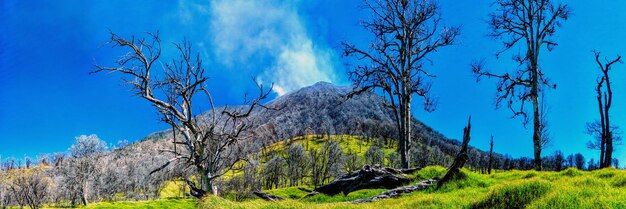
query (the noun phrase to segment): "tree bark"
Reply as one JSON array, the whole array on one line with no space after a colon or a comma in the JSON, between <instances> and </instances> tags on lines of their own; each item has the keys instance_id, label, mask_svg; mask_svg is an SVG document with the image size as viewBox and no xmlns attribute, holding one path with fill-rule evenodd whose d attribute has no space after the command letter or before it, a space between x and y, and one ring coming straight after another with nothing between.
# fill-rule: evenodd
<instances>
[{"instance_id":1,"label":"tree bark","mask_svg":"<svg viewBox=\"0 0 626 209\"><path fill-rule=\"evenodd\" d=\"M607 94L604 94L605 105L604 110L604 120L606 121L604 125L606 129L606 150L604 154L604 163L599 166L602 168L610 167L611 165L611 161L613 158L613 133L611 130L611 124L609 120L609 108L611 108L611 101L613 96L613 92L611 92L611 85L609 82L609 77L610 76L606 75L606 86L608 93L608 100L607 98ZM608 75L608 71L607 69L607 73Z\"/></svg>"},{"instance_id":2,"label":"tree bark","mask_svg":"<svg viewBox=\"0 0 626 209\"><path fill-rule=\"evenodd\" d=\"M87 182L83 183L83 186L81 190L81 201L85 207L86 206L88 205L87 193L86 190L87 187L86 183Z\"/></svg>"},{"instance_id":3,"label":"tree bark","mask_svg":"<svg viewBox=\"0 0 626 209\"><path fill-rule=\"evenodd\" d=\"M435 177L435 179L431 179L425 180L414 185L400 187L386 191L376 196L352 201L352 203L357 203L355 204L370 202L378 201L378 200L390 198L395 198L400 196L405 193L410 193L426 189L438 181Z\"/></svg>"},{"instance_id":4,"label":"tree bark","mask_svg":"<svg viewBox=\"0 0 626 209\"><path fill-rule=\"evenodd\" d=\"M186 179L185 178L185 182L190 188L190 194L195 197L199 199L205 196L206 194L206 190L204 190L197 188L195 184L192 182Z\"/></svg>"},{"instance_id":5,"label":"tree bark","mask_svg":"<svg viewBox=\"0 0 626 209\"><path fill-rule=\"evenodd\" d=\"M538 171L542 170L541 152L542 148L542 128L541 113L539 109L539 96L538 98L539 84L539 70L537 65L533 64L533 74L532 79L533 81L531 85L531 92L530 96L532 101L533 106L534 128L533 138L534 152L534 169ZM536 64L537 60L534 60Z\"/></svg>"},{"instance_id":6,"label":"tree bark","mask_svg":"<svg viewBox=\"0 0 626 209\"><path fill-rule=\"evenodd\" d=\"M392 189L410 183L411 179L405 176L405 174L415 173L420 168L406 169L381 168L375 166L365 165L360 170L349 173L327 184L317 188L307 195L308 196L314 195L320 193L330 195L335 195L341 193L347 195L354 191L365 189L377 189L381 188Z\"/></svg>"},{"instance_id":7,"label":"tree bark","mask_svg":"<svg viewBox=\"0 0 626 209\"><path fill-rule=\"evenodd\" d=\"M461 174L460 170L464 165L468 158L467 150L468 148L468 144L470 140L471 122L471 115L468 121L468 125L464 128L463 133L463 141L461 145L461 148L454 161L444 176L441 180L437 182L437 188L439 188L449 181L455 178Z\"/></svg>"},{"instance_id":8,"label":"tree bark","mask_svg":"<svg viewBox=\"0 0 626 209\"><path fill-rule=\"evenodd\" d=\"M488 174L491 174L493 159L493 134L491 137L490 146L488 167Z\"/></svg>"},{"instance_id":9,"label":"tree bark","mask_svg":"<svg viewBox=\"0 0 626 209\"><path fill-rule=\"evenodd\" d=\"M601 90L602 82L599 82L597 90L598 96L597 96L600 115L601 132L600 138L601 136L600 155L600 163L602 167L604 164L606 139L607 139L607 130L605 125L605 121L604 116L605 118L604 112L604 108L602 100L602 92Z\"/></svg>"},{"instance_id":10,"label":"tree bark","mask_svg":"<svg viewBox=\"0 0 626 209\"><path fill-rule=\"evenodd\" d=\"M410 93L407 96L405 115L405 139L404 145L403 152L401 156L402 163L401 168L404 169L408 169L410 165L408 161L407 154L408 156L408 147L411 143L411 121L412 117L411 110L411 105L412 97Z\"/></svg>"}]
</instances>

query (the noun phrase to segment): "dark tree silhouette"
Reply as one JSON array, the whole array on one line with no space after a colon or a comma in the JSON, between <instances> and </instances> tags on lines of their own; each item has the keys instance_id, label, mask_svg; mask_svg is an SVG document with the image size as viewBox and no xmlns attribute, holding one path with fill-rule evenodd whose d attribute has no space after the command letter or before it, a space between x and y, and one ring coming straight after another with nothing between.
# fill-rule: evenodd
<instances>
[{"instance_id":1,"label":"dark tree silhouette","mask_svg":"<svg viewBox=\"0 0 626 209\"><path fill-rule=\"evenodd\" d=\"M398 148L402 168L408 168L407 150L411 140L411 103L414 95L424 98L424 110L433 112L436 103L430 94L431 86L428 79L434 77L424 65L430 63L429 55L440 48L453 44L455 39L460 32L459 27L441 27L440 8L436 2L431 0L364 0L364 7L372 12L372 18L362 22L363 26L374 36L369 49L362 49L345 41L342 45L346 56L356 58L353 62L354 67L349 73L350 78L355 84L354 90L348 97L375 89L381 89L389 103L388 107L393 110L399 133Z\"/></svg>"},{"instance_id":2,"label":"dark tree silhouette","mask_svg":"<svg viewBox=\"0 0 626 209\"><path fill-rule=\"evenodd\" d=\"M190 168L194 169L199 177L197 185L189 185L198 188L196 194L203 194L211 190L216 194L216 189L211 182L233 168L238 160L242 159L240 141L251 137L250 125L245 119L257 106L261 106L260 101L266 98L270 91L264 91L262 85L256 84L260 92L260 96L252 100L244 99L246 106L242 108L219 108L214 107L211 95L206 87L208 79L199 54L193 55L191 44L186 41L181 44L173 44L179 53L180 57L162 65L160 71L153 68L161 56L161 41L157 33L148 33L149 39L124 38L112 32L109 43L114 47L119 47L129 50L116 61L117 67L105 67L95 64L96 70L91 73L105 72L122 74L124 82L134 91L135 95L149 101L158 111L163 121L172 126L174 150L163 150L171 153L175 156L158 169L154 170L151 174L167 167L171 162L181 161ZM198 107L193 105L201 100L195 96L204 96L210 108L210 113L200 116L193 111ZM182 141L177 141L181 134ZM176 149L180 145L184 149Z\"/></svg>"},{"instance_id":3,"label":"dark tree silhouette","mask_svg":"<svg viewBox=\"0 0 626 209\"><path fill-rule=\"evenodd\" d=\"M534 149L534 167L537 171L542 169L541 161L542 139L542 126L539 96L543 87L556 88L556 84L551 84L548 79L540 68L540 53L544 47L550 52L557 44L552 38L556 31L563 21L567 20L570 12L567 6L563 4L556 5L550 0L496 0L494 4L497 8L495 12L490 14L489 25L491 29L489 36L503 43L504 48L496 53L496 57L520 44L524 46L522 49L523 53L515 56L512 59L520 65L511 73L496 74L485 70L483 61L472 63L472 69L478 80L483 76L498 79L496 101L496 107L500 106L503 101L513 113L513 117L522 116L524 126L529 122L525 102L532 102L534 125L533 141ZM517 106L515 101L520 102Z\"/></svg>"},{"instance_id":4,"label":"dark tree silhouette","mask_svg":"<svg viewBox=\"0 0 626 209\"><path fill-rule=\"evenodd\" d=\"M560 150L556 150L554 154L554 170L559 171L560 171L564 169L563 164L564 166L565 159L563 154Z\"/></svg>"},{"instance_id":5,"label":"dark tree silhouette","mask_svg":"<svg viewBox=\"0 0 626 209\"><path fill-rule=\"evenodd\" d=\"M576 153L574 156L575 164L576 168L580 170L582 170L584 169L585 161L585 157L580 153Z\"/></svg>"},{"instance_id":6,"label":"dark tree silhouette","mask_svg":"<svg viewBox=\"0 0 626 209\"><path fill-rule=\"evenodd\" d=\"M488 174L491 174L493 159L493 145L494 139L493 135L491 135L490 146L489 156L488 161Z\"/></svg>"},{"instance_id":7,"label":"dark tree silhouette","mask_svg":"<svg viewBox=\"0 0 626 209\"><path fill-rule=\"evenodd\" d=\"M600 151L599 168L611 167L611 165L614 141L620 140L619 138L615 133L620 128L610 123L610 118L609 111L611 107L613 95L609 73L613 65L617 63L622 63L621 56L618 55L615 59L611 60L604 58L604 62L600 59L601 52L594 51L595 60L602 73L600 77L596 80L597 84L596 88L598 107L600 118L600 120L592 123L587 123L587 132L596 137L597 140L588 142L588 148L593 149L599 149Z\"/></svg>"}]
</instances>

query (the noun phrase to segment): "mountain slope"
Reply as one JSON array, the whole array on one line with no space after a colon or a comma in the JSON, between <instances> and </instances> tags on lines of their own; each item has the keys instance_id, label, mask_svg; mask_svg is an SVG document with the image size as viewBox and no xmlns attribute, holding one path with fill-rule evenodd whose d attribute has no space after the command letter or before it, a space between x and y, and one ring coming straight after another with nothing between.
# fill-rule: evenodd
<instances>
[{"instance_id":1,"label":"mountain slope","mask_svg":"<svg viewBox=\"0 0 626 209\"><path fill-rule=\"evenodd\" d=\"M256 108L248 119L253 125L252 129L258 134L253 143L269 144L298 136L313 134L338 134L361 135L375 138L388 139L396 138L396 130L393 112L384 105L385 99L375 93L367 92L348 99L344 96L350 92L351 87L341 87L325 82L319 82L313 85L289 93L264 104L271 109ZM413 145L416 150L413 154L414 160L423 162L420 166L431 164L447 165L459 149L460 141L449 139L430 127L414 118L413 129ZM486 164L488 153L470 147L470 158L468 165L472 167L478 167ZM501 155L495 154L495 167L503 167L505 159ZM146 138L152 139L165 138L167 131L163 131L152 135Z\"/></svg>"}]
</instances>

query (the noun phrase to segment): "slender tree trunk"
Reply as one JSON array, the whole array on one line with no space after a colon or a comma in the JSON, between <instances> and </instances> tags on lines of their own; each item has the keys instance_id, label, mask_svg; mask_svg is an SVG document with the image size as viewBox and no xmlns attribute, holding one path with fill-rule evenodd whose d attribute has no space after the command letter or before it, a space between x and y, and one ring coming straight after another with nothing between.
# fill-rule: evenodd
<instances>
[{"instance_id":1,"label":"slender tree trunk","mask_svg":"<svg viewBox=\"0 0 626 209\"><path fill-rule=\"evenodd\" d=\"M534 126L533 140L534 150L534 169L538 171L542 170L541 152L542 146L542 130L541 113L539 109L538 92L539 91L538 86L539 79L538 76L539 72L537 64L533 64L533 80L531 90L531 98L533 106Z\"/></svg>"},{"instance_id":2,"label":"slender tree trunk","mask_svg":"<svg viewBox=\"0 0 626 209\"><path fill-rule=\"evenodd\" d=\"M609 92L608 97L609 97L607 100L607 96L605 93L604 98L605 102L604 113L604 120L606 121L604 124L606 132L606 150L604 154L604 164L600 164L600 168L605 168L611 166L611 161L613 157L613 133L611 130L611 124L609 120L609 109L611 106L611 100L610 102L612 96L611 89L608 77L608 75L605 76L607 77L606 82L607 88Z\"/></svg>"},{"instance_id":3,"label":"slender tree trunk","mask_svg":"<svg viewBox=\"0 0 626 209\"><path fill-rule=\"evenodd\" d=\"M403 145L403 151L401 154L401 168L406 169L408 169L410 165L409 164L407 156L408 154L408 147L411 142L411 96L409 93L405 102L406 103L405 114L405 127L404 131L405 141Z\"/></svg>"},{"instance_id":4,"label":"slender tree trunk","mask_svg":"<svg viewBox=\"0 0 626 209\"><path fill-rule=\"evenodd\" d=\"M401 165L403 168L407 161L404 149L406 141L405 130L405 123L406 121L404 120L406 116L405 113L405 104L403 100L402 102L402 97L398 96L400 97L400 116L399 120L400 124L399 129L398 143L398 147L397 149L400 155Z\"/></svg>"},{"instance_id":5,"label":"slender tree trunk","mask_svg":"<svg viewBox=\"0 0 626 209\"><path fill-rule=\"evenodd\" d=\"M604 167L605 152L606 136L607 136L605 132L603 131L602 130L601 138L600 155L600 163L601 167ZM604 129L604 127L601 128Z\"/></svg>"},{"instance_id":6,"label":"slender tree trunk","mask_svg":"<svg viewBox=\"0 0 626 209\"><path fill-rule=\"evenodd\" d=\"M488 166L488 174L491 174L493 158L492 159L493 149L493 135L491 136L490 147L489 157L488 161L489 159Z\"/></svg>"},{"instance_id":7,"label":"slender tree trunk","mask_svg":"<svg viewBox=\"0 0 626 209\"><path fill-rule=\"evenodd\" d=\"M398 145L398 151L400 155L401 168L406 169L409 167L407 156L407 147L410 142L410 121L411 117L410 110L410 95L401 97L400 106L400 125Z\"/></svg>"},{"instance_id":8,"label":"slender tree trunk","mask_svg":"<svg viewBox=\"0 0 626 209\"><path fill-rule=\"evenodd\" d=\"M600 135L600 165L603 166L604 164L605 148L607 136L607 131L605 123L604 107L603 105L602 98L601 85L598 85L598 90L597 88L598 97L597 95L599 109L600 117L601 132Z\"/></svg>"},{"instance_id":9,"label":"slender tree trunk","mask_svg":"<svg viewBox=\"0 0 626 209\"><path fill-rule=\"evenodd\" d=\"M81 202L82 200L83 205L87 206L88 202L88 201L85 189L83 189L81 197Z\"/></svg>"},{"instance_id":10,"label":"slender tree trunk","mask_svg":"<svg viewBox=\"0 0 626 209\"><path fill-rule=\"evenodd\" d=\"M207 192L213 192L213 194L216 194L217 191L212 186L212 184L210 180L209 179L209 173L208 169L200 168L198 169L198 173L200 177L200 182L199 180L200 188L203 190Z\"/></svg>"}]
</instances>

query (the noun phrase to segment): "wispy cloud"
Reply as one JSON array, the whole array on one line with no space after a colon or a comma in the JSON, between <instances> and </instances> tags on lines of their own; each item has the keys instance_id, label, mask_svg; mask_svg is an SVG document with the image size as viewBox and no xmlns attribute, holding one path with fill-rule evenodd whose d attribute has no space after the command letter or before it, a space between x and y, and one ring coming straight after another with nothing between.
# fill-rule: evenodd
<instances>
[{"instance_id":1,"label":"wispy cloud","mask_svg":"<svg viewBox=\"0 0 626 209\"><path fill-rule=\"evenodd\" d=\"M216 0L211 3L211 36L214 46L214 53L221 64L234 69L241 63L259 63L254 67L259 68L259 81L266 84L273 82L275 86L274 90L279 96L291 91L321 81L337 82L340 77L334 70L333 61L333 51L329 48L317 45L312 40L298 11L299 1L280 1L276 0L259 1L237 0Z\"/></svg>"}]
</instances>

